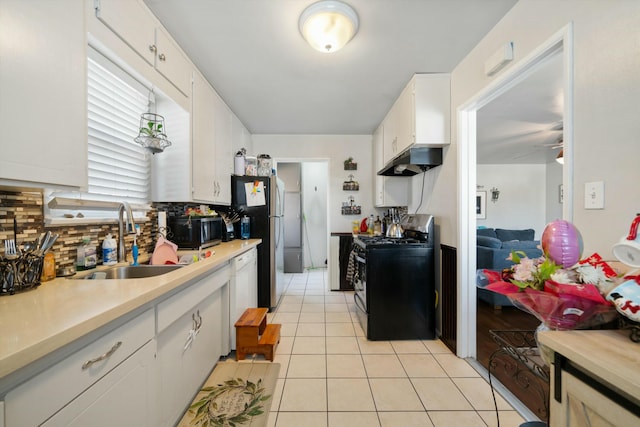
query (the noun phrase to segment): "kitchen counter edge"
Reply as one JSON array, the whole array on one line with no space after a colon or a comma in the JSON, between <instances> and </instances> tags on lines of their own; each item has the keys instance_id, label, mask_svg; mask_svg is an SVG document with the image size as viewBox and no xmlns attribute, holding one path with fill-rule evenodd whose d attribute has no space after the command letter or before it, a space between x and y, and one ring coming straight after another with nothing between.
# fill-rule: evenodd
<instances>
[{"instance_id":1,"label":"kitchen counter edge","mask_svg":"<svg viewBox=\"0 0 640 427\"><path fill-rule=\"evenodd\" d=\"M163 275L141 279L81 280L70 278L60 278L47 282L32 290L0 298L0 328L4 331L0 336L0 385L8 377L31 364L136 310L159 301L180 287L222 267L233 258L261 244L261 239L227 241L214 247L215 252L211 257Z\"/></svg>"},{"instance_id":2,"label":"kitchen counter edge","mask_svg":"<svg viewBox=\"0 0 640 427\"><path fill-rule=\"evenodd\" d=\"M541 343L570 360L592 374L607 382L640 401L640 373L637 368L640 364L640 344L632 342L629 337L629 332L622 330L573 330L571 331L546 331L538 333L538 338Z\"/></svg>"}]
</instances>

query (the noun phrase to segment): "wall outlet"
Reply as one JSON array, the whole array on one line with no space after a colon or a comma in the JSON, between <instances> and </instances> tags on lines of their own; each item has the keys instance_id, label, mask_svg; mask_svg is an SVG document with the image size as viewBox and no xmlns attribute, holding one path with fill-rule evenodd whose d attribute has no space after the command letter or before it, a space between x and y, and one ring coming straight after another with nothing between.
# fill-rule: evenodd
<instances>
[{"instance_id":1,"label":"wall outlet","mask_svg":"<svg viewBox=\"0 0 640 427\"><path fill-rule=\"evenodd\" d=\"M604 181L599 181L597 182L591 182L585 183L585 209L604 209Z\"/></svg>"}]
</instances>

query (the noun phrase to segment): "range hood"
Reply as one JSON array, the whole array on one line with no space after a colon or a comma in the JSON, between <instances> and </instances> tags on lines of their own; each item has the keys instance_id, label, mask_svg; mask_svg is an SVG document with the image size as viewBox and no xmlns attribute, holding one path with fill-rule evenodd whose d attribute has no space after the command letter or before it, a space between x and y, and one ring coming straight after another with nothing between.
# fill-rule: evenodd
<instances>
[{"instance_id":1,"label":"range hood","mask_svg":"<svg viewBox=\"0 0 640 427\"><path fill-rule=\"evenodd\" d=\"M442 148L435 148L419 146L409 148L394 158L379 171L378 170L377 175L390 176L412 176L442 164Z\"/></svg>"}]
</instances>

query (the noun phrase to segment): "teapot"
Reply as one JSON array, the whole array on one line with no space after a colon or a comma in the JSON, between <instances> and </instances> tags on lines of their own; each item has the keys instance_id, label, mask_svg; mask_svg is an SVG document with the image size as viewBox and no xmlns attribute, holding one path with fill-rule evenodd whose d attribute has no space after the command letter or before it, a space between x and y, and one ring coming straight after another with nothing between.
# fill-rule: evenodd
<instances>
[{"instance_id":1,"label":"teapot","mask_svg":"<svg viewBox=\"0 0 640 427\"><path fill-rule=\"evenodd\" d=\"M631 224L630 230L628 235L621 238L619 242L614 245L612 250L615 257L620 261L625 264L635 268L640 268L640 236L638 236L638 228L640 225L640 214L634 218Z\"/></svg>"},{"instance_id":2,"label":"teapot","mask_svg":"<svg viewBox=\"0 0 640 427\"><path fill-rule=\"evenodd\" d=\"M386 233L386 237L393 238L402 238L404 233L404 231L402 227L398 222L394 221L388 228Z\"/></svg>"},{"instance_id":3,"label":"teapot","mask_svg":"<svg viewBox=\"0 0 640 427\"><path fill-rule=\"evenodd\" d=\"M402 238L404 233L403 227L399 223L398 215L396 209L392 208L389 211L389 215L391 219L391 223L387 229L386 233L386 237L395 238Z\"/></svg>"}]
</instances>

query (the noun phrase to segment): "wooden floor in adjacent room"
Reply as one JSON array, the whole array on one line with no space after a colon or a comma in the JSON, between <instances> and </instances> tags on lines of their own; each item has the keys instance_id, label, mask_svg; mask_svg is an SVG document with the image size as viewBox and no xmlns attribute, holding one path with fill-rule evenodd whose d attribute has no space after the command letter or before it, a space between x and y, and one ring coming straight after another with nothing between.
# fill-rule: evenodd
<instances>
[{"instance_id":1,"label":"wooden floor in adjacent room","mask_svg":"<svg viewBox=\"0 0 640 427\"><path fill-rule=\"evenodd\" d=\"M489 330L534 330L540 325L540 321L535 317L515 307L503 307L496 311L493 306L479 300L477 307L477 359L487 370L491 356L499 347L490 335ZM538 390L542 390L548 397L549 385L533 375L516 380L512 375L507 375L503 372L490 372L532 411L544 420L546 416L545 403Z\"/></svg>"}]
</instances>

